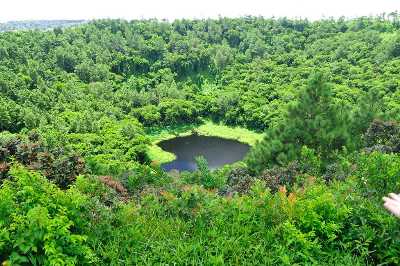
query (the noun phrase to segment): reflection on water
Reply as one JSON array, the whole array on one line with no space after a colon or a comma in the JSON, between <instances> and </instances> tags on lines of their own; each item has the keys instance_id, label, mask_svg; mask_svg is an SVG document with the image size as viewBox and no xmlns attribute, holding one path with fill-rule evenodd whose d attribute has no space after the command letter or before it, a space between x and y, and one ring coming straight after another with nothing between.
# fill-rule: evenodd
<instances>
[{"instance_id":1,"label":"reflection on water","mask_svg":"<svg viewBox=\"0 0 400 266\"><path fill-rule=\"evenodd\" d=\"M243 159L250 147L246 144L233 140L214 137L191 135L192 136L180 137L160 142L158 145L164 150L176 154L177 159L169 163L163 164L162 168L167 171L174 169L181 171L185 170L192 171L196 169L195 157L202 156L208 161L210 169L214 169Z\"/></svg>"}]
</instances>

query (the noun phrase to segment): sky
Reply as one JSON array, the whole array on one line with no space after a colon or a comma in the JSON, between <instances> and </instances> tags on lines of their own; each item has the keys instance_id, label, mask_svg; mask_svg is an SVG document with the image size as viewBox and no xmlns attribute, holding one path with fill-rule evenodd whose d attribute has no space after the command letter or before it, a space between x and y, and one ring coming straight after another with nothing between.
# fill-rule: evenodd
<instances>
[{"instance_id":1,"label":"sky","mask_svg":"<svg viewBox=\"0 0 400 266\"><path fill-rule=\"evenodd\" d=\"M308 18L313 20L325 17L337 17L344 16L350 18L360 16L375 15L400 10L400 0L1 0L0 11L0 22L15 20L64 19L85 19L112 18L122 18L127 20L145 18L153 18L173 20L180 18L215 18L219 16L228 17L236 17L248 15L270 17Z\"/></svg>"}]
</instances>

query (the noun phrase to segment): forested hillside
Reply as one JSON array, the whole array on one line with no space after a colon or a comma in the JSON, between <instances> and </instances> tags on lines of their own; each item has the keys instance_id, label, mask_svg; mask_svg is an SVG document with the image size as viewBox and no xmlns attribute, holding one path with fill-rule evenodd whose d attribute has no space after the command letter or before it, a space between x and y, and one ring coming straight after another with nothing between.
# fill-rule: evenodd
<instances>
[{"instance_id":1,"label":"forested hillside","mask_svg":"<svg viewBox=\"0 0 400 266\"><path fill-rule=\"evenodd\" d=\"M400 265L400 222L383 209L381 199L387 193L400 191L400 16L395 12L387 16L315 21L245 17L236 19L159 21L155 20L99 20L69 28L57 28L45 31L17 31L0 33L0 261L7 265L88 265L133 265L137 264L210 265ZM208 121L223 125L241 127L264 134L264 139L253 147L243 162L210 171L205 160L198 158L198 171L167 174L150 155L151 135L162 129L172 132L189 126L194 128Z\"/></svg>"}]
</instances>

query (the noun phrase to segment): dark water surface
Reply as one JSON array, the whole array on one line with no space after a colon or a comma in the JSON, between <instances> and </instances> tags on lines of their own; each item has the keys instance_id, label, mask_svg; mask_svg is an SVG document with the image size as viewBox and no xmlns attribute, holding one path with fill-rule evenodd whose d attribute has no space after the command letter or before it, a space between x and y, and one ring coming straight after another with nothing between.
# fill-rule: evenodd
<instances>
[{"instance_id":1,"label":"dark water surface","mask_svg":"<svg viewBox=\"0 0 400 266\"><path fill-rule=\"evenodd\" d=\"M190 135L192 136L181 137L177 137L173 139L163 141L157 144L164 150L175 154L177 158L173 161L162 165L162 168L167 171L174 169L181 171L185 170L192 171L196 169L195 157L202 156L208 161L210 169L214 169L243 159L246 154L249 150L250 146L246 144L233 140L215 137L200 136L196 135Z\"/></svg>"}]
</instances>

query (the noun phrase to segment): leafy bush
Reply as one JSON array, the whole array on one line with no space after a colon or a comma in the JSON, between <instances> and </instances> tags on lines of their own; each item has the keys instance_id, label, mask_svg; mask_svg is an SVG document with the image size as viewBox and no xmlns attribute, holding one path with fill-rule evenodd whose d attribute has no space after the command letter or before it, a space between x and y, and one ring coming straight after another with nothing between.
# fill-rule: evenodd
<instances>
[{"instance_id":1,"label":"leafy bush","mask_svg":"<svg viewBox=\"0 0 400 266\"><path fill-rule=\"evenodd\" d=\"M187 173L182 175L182 179L189 184L198 184L202 185L207 189L216 189L220 188L224 185L226 180L225 176L221 173L217 171L212 171L209 169L207 160L203 156L195 157L197 168L193 173Z\"/></svg>"},{"instance_id":2,"label":"leafy bush","mask_svg":"<svg viewBox=\"0 0 400 266\"><path fill-rule=\"evenodd\" d=\"M268 188L273 192L278 191L279 187L284 186L289 187L287 188L292 188L294 184L298 182L298 177L301 175L299 163L295 161L290 163L289 163L287 167L275 167L270 169L264 170L262 174L258 178L262 179L265 183Z\"/></svg>"},{"instance_id":3,"label":"leafy bush","mask_svg":"<svg viewBox=\"0 0 400 266\"><path fill-rule=\"evenodd\" d=\"M178 99L174 100L168 99L160 103L160 112L163 123L168 124L188 123L192 123L197 122L198 118L198 111L195 104L190 101Z\"/></svg>"},{"instance_id":4,"label":"leafy bush","mask_svg":"<svg viewBox=\"0 0 400 266\"><path fill-rule=\"evenodd\" d=\"M171 182L171 177L164 172L160 167L156 166L138 165L133 169L126 171L121 177L123 183L130 193L134 193L143 190L147 186L160 186L165 185Z\"/></svg>"},{"instance_id":5,"label":"leafy bush","mask_svg":"<svg viewBox=\"0 0 400 266\"><path fill-rule=\"evenodd\" d=\"M145 126L152 126L156 125L160 122L161 116L159 110L156 106L152 105L147 105L140 108L136 108L133 112L136 117L138 117L138 120Z\"/></svg>"},{"instance_id":6,"label":"leafy bush","mask_svg":"<svg viewBox=\"0 0 400 266\"><path fill-rule=\"evenodd\" d=\"M229 174L227 179L227 183L225 187L224 187L220 190L220 194L226 195L230 195L235 193L244 194L245 194L251 191L250 190L256 179L255 177L251 176L247 169L241 168L236 168L238 169L233 169Z\"/></svg>"},{"instance_id":7,"label":"leafy bush","mask_svg":"<svg viewBox=\"0 0 400 266\"><path fill-rule=\"evenodd\" d=\"M400 156L393 154L383 154L378 152L374 152L368 155L362 155L359 159L357 164L358 168L356 174L359 178L359 185L361 190L366 196L374 198L381 198L381 196L394 191L400 191Z\"/></svg>"},{"instance_id":8,"label":"leafy bush","mask_svg":"<svg viewBox=\"0 0 400 266\"><path fill-rule=\"evenodd\" d=\"M376 150L383 152L400 152L400 125L394 121L390 121L374 120L369 127L364 135L364 139L366 150L370 152Z\"/></svg>"},{"instance_id":9,"label":"leafy bush","mask_svg":"<svg viewBox=\"0 0 400 266\"><path fill-rule=\"evenodd\" d=\"M3 163L1 163L2 166L0 170L1 176L6 177L9 168L8 163L14 159L26 166L32 169L41 170L44 175L49 179L53 181L62 188L66 188L75 181L76 176L83 172L85 167L84 160L79 156L73 153L67 153L59 149L49 150L40 140L40 136L32 132L27 140L23 140L19 137L13 135L13 138L0 140L0 150Z\"/></svg>"},{"instance_id":10,"label":"leafy bush","mask_svg":"<svg viewBox=\"0 0 400 266\"><path fill-rule=\"evenodd\" d=\"M87 264L96 262L96 257L86 242L88 237L80 233L88 223L80 217L85 209L86 197L73 190L63 192L39 174L30 172L20 166L16 165L9 170L13 180L5 180L0 190L0 258L14 264L63 265Z\"/></svg>"}]
</instances>

